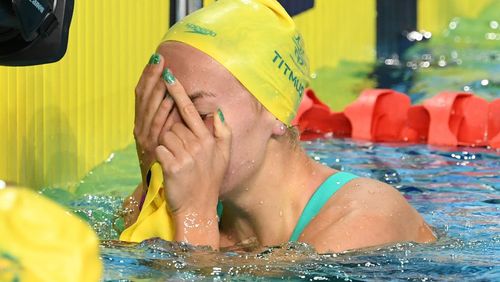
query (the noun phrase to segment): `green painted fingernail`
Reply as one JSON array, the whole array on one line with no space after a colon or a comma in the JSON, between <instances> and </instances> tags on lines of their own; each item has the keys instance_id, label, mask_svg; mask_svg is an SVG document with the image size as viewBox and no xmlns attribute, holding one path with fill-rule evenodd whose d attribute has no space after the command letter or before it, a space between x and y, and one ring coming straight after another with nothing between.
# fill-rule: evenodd
<instances>
[{"instance_id":1,"label":"green painted fingernail","mask_svg":"<svg viewBox=\"0 0 500 282\"><path fill-rule=\"evenodd\" d=\"M175 78L171 71L167 68L163 71L162 75L163 79L170 85L175 83Z\"/></svg>"},{"instance_id":2,"label":"green painted fingernail","mask_svg":"<svg viewBox=\"0 0 500 282\"><path fill-rule=\"evenodd\" d=\"M155 65L160 63L160 59L161 61L159 54L155 53L150 57L149 64L152 65L150 64L155 64Z\"/></svg>"},{"instance_id":3,"label":"green painted fingernail","mask_svg":"<svg viewBox=\"0 0 500 282\"><path fill-rule=\"evenodd\" d=\"M217 114L218 113L220 119L223 123L225 122L225 118L223 114L223 113L220 108L217 110Z\"/></svg>"}]
</instances>

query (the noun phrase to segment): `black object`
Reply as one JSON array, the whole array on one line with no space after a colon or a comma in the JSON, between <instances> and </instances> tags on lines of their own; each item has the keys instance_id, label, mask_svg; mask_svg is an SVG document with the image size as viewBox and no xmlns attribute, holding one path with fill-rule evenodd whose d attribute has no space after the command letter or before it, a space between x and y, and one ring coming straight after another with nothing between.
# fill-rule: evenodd
<instances>
[{"instance_id":1,"label":"black object","mask_svg":"<svg viewBox=\"0 0 500 282\"><path fill-rule=\"evenodd\" d=\"M399 57L414 43L408 39L407 34L412 31L415 31L417 27L417 0L377 0L377 35L377 58L387 58L396 55Z\"/></svg>"},{"instance_id":2,"label":"black object","mask_svg":"<svg viewBox=\"0 0 500 282\"><path fill-rule=\"evenodd\" d=\"M314 0L277 0L285 9L291 16L297 15L314 7ZM178 7L178 1L172 0L170 2L170 19L169 17L170 26L172 26L176 23L179 18L179 15L177 15Z\"/></svg>"},{"instance_id":3,"label":"black object","mask_svg":"<svg viewBox=\"0 0 500 282\"><path fill-rule=\"evenodd\" d=\"M15 66L20 66L35 65L55 62L61 59L64 55L67 48L69 29L72 17L74 4L74 0L0 0L0 65Z\"/></svg>"},{"instance_id":4,"label":"black object","mask_svg":"<svg viewBox=\"0 0 500 282\"><path fill-rule=\"evenodd\" d=\"M412 70L406 67L406 63L403 60L403 55L407 49L411 47L416 41L410 38L411 33L416 31L417 23L417 0L377 0L376 5L377 11L376 38L377 64L372 74L377 81L377 88L389 88L406 93L411 87L414 78Z\"/></svg>"},{"instance_id":5,"label":"black object","mask_svg":"<svg viewBox=\"0 0 500 282\"><path fill-rule=\"evenodd\" d=\"M294 0L278 0L278 1L285 9L289 14L290 16L294 16L297 15L314 7L314 0L298 0L300 1Z\"/></svg>"},{"instance_id":6,"label":"black object","mask_svg":"<svg viewBox=\"0 0 500 282\"><path fill-rule=\"evenodd\" d=\"M177 13L178 9L177 8L177 1L175 0L170 0L169 3L169 12L170 10L169 21L170 27L172 27L177 21L178 16Z\"/></svg>"}]
</instances>

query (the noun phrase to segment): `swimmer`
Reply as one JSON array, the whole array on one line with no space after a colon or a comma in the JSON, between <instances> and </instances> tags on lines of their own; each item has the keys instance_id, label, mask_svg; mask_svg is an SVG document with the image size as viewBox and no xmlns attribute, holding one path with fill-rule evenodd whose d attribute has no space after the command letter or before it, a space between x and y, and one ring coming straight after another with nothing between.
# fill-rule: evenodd
<instances>
[{"instance_id":1,"label":"swimmer","mask_svg":"<svg viewBox=\"0 0 500 282\"><path fill-rule=\"evenodd\" d=\"M276 0L220 0L184 18L169 30L144 70L136 88L135 126L134 131L143 181L125 204L132 211L126 219L127 229L122 233L121 240L138 241L155 237L198 245L209 245L215 250L255 239L262 246L280 245L291 240L311 244L319 253L336 252L411 241L421 243L434 242L435 235L420 215L396 189L382 182L335 170L311 159L300 145L297 131L291 124L308 81L309 69L302 39L293 21ZM219 201L224 208L219 219L217 208Z\"/></svg>"}]
</instances>

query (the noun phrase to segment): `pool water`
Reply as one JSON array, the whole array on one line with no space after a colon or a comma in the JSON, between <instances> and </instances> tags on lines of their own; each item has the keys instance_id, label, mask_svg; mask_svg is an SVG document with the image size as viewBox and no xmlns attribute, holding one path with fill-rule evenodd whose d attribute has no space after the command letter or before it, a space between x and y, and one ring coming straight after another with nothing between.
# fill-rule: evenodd
<instances>
[{"instance_id":1,"label":"pool water","mask_svg":"<svg viewBox=\"0 0 500 282\"><path fill-rule=\"evenodd\" d=\"M311 246L299 243L292 243L264 248L251 243L217 252L206 249L154 239L137 244L116 241L118 234L124 227L120 218L122 199L132 191L139 180L139 173L133 145L112 155L108 161L99 166L83 179L73 193L62 189L45 189L43 193L68 207L90 223L101 238L101 256L105 267L104 280L136 281L165 280L188 280L213 281L236 280L242 281L303 280L375 281L388 280L433 281L500 281L500 194L500 151L475 148L435 148L424 145L399 145L358 142L350 140L327 139L302 143L310 155L316 160L333 168L380 180L395 186L433 227L439 238L436 243L425 245L409 243L343 253L317 254Z\"/></svg>"},{"instance_id":2,"label":"pool water","mask_svg":"<svg viewBox=\"0 0 500 282\"><path fill-rule=\"evenodd\" d=\"M476 148L436 148L425 145L381 144L334 139L325 139L303 143L309 154L316 160L333 168L380 180L395 186L433 227L438 237L437 243L425 245L411 243L333 254L317 254L311 246L298 243L288 243L280 246L260 247L252 243L216 252L206 249L154 239L138 244L125 243L116 240L123 227L121 204L140 181L140 174L134 145L110 155L107 161L93 170L74 187L50 187L41 192L65 206L90 223L101 239L101 255L105 268L103 279L107 281L195 280L222 281L227 280L250 281L294 280L301 281L333 280L346 281L377 281L394 280L417 281L500 281L500 151ZM442 33L434 34L431 40L416 44L397 60L378 62L389 65L384 69L391 75L400 76L400 81L388 86L408 94L414 103L419 103L443 90L470 91L490 101L500 96L500 53L498 47L498 12L500 1L494 1L475 19L452 19L448 28ZM342 62L337 69L319 69L313 76L312 85L322 99L336 111L341 111L343 107L358 96L362 89L376 86L375 76L371 75L374 66L352 62ZM333 90L343 95L331 95Z\"/></svg>"},{"instance_id":3,"label":"pool water","mask_svg":"<svg viewBox=\"0 0 500 282\"><path fill-rule=\"evenodd\" d=\"M417 42L402 55L394 54L386 58L379 58L375 64L352 61L341 61L337 67L323 67L313 71L311 85L318 97L335 111L342 111L349 104L357 98L363 89L376 87L393 89L408 94L413 104L418 104L442 91L452 91L471 92L489 101L500 97L500 21L499 17L500 1L492 1L474 18L461 18L457 17L450 19L447 26L444 30L433 33L430 39ZM403 41L403 45L411 43Z\"/></svg>"}]
</instances>

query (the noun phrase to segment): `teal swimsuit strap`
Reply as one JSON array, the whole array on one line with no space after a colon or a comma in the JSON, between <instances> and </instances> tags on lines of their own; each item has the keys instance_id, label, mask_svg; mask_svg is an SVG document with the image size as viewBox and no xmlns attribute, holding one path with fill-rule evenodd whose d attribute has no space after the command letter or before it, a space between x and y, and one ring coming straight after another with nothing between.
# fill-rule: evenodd
<instances>
[{"instance_id":1,"label":"teal swimsuit strap","mask_svg":"<svg viewBox=\"0 0 500 282\"><path fill-rule=\"evenodd\" d=\"M303 231L313 218L319 213L321 209L335 192L339 190L343 186L350 181L358 177L356 175L344 172L337 172L328 178L315 192L309 200L305 207L290 238L290 242L297 241L299 237Z\"/></svg>"}]
</instances>

